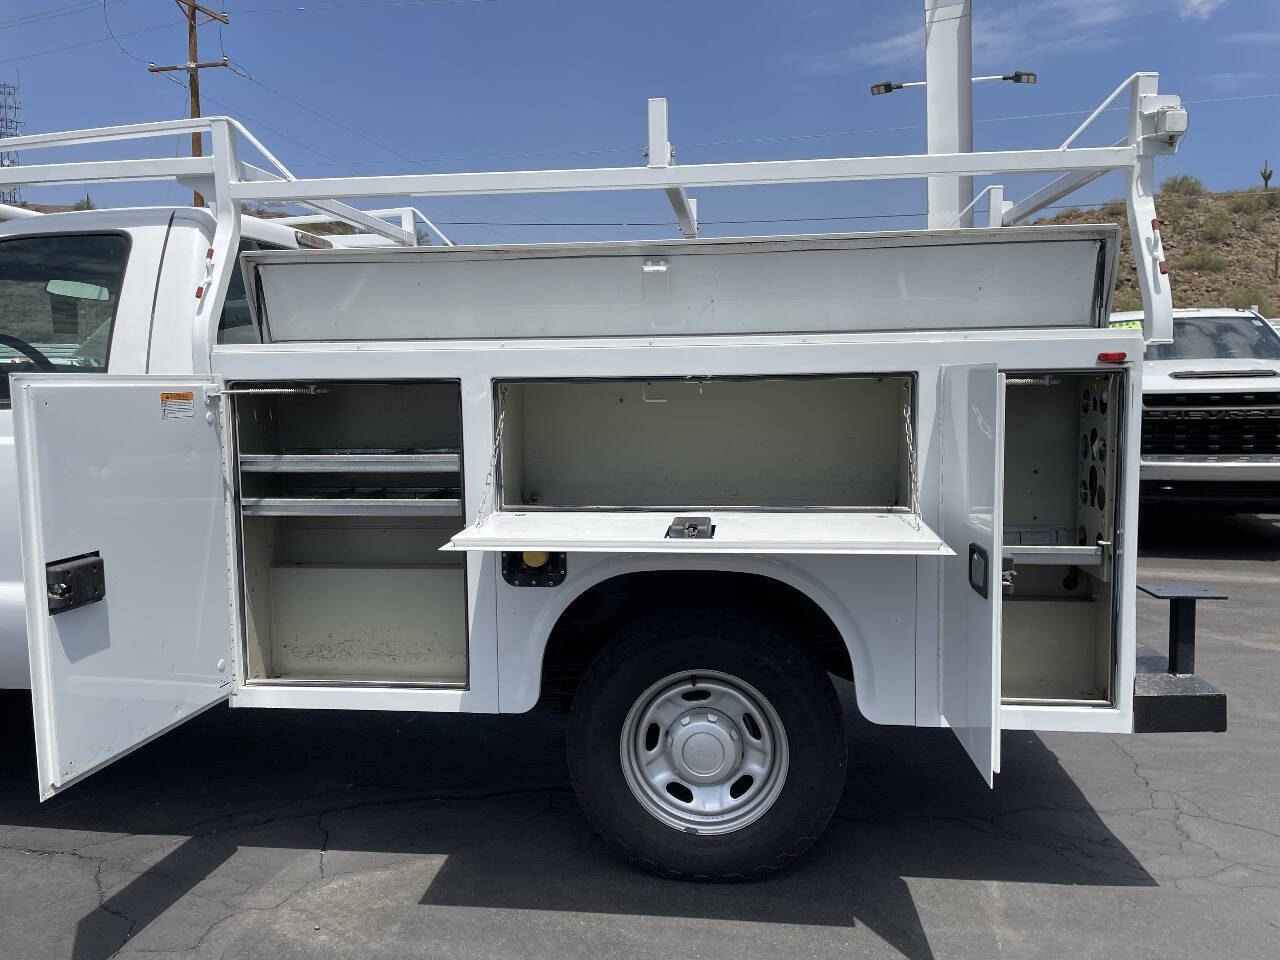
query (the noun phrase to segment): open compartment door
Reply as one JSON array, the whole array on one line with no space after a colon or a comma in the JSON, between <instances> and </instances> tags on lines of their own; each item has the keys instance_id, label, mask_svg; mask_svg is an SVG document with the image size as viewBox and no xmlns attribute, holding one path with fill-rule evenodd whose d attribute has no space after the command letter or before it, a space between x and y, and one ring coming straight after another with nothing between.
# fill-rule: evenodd
<instances>
[{"instance_id":1,"label":"open compartment door","mask_svg":"<svg viewBox=\"0 0 1280 960\"><path fill-rule=\"evenodd\" d=\"M956 552L954 558L944 562L941 621L941 713L989 784L999 768L1000 620L1002 600L1003 474L1004 444L1004 378L994 365L956 365L943 367L940 383L939 419L942 442L940 491L943 540Z\"/></svg>"},{"instance_id":2,"label":"open compartment door","mask_svg":"<svg viewBox=\"0 0 1280 960\"><path fill-rule=\"evenodd\" d=\"M628 511L590 510L568 511L495 511L453 537L443 550L744 554L900 554L946 556L952 552L940 537L915 515L903 512L748 512L645 509Z\"/></svg>"},{"instance_id":3,"label":"open compartment door","mask_svg":"<svg viewBox=\"0 0 1280 960\"><path fill-rule=\"evenodd\" d=\"M12 377L27 617L40 795L46 798L228 696L232 679L226 488L218 407L204 402L215 381L201 378L45 374Z\"/></svg>"}]
</instances>

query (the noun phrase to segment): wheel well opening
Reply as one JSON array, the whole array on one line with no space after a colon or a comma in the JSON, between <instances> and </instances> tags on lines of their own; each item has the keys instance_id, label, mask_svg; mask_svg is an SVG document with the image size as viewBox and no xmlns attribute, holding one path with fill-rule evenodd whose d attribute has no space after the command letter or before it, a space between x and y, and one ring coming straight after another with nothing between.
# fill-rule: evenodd
<instances>
[{"instance_id":1,"label":"wheel well opening","mask_svg":"<svg viewBox=\"0 0 1280 960\"><path fill-rule=\"evenodd\" d=\"M617 627L631 618L659 606L687 604L698 606L729 605L770 621L788 639L814 654L827 672L852 681L852 664L842 636L824 610L801 590L765 575L716 571L656 571L625 574L598 583L578 596L561 615L551 633L543 658L541 685L542 701L567 710L585 669Z\"/></svg>"}]
</instances>

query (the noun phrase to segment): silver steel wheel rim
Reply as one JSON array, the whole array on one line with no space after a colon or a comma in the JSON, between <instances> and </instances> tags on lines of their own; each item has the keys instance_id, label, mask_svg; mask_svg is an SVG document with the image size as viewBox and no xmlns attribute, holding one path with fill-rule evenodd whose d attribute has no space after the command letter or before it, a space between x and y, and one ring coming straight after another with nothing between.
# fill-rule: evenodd
<instances>
[{"instance_id":1,"label":"silver steel wheel rim","mask_svg":"<svg viewBox=\"0 0 1280 960\"><path fill-rule=\"evenodd\" d=\"M789 758L786 734L776 710L758 690L740 679L719 671L681 671L652 684L633 704L624 722L620 740L621 765L628 785L640 805L658 820L682 832L710 835L739 831L762 816L775 802L785 782Z\"/></svg>"}]
</instances>

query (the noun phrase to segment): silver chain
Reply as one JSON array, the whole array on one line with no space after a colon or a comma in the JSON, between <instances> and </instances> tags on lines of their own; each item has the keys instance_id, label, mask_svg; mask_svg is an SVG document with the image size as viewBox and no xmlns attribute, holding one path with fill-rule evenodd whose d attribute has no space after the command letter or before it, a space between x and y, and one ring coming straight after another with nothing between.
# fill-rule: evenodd
<instances>
[{"instance_id":1,"label":"silver chain","mask_svg":"<svg viewBox=\"0 0 1280 960\"><path fill-rule=\"evenodd\" d=\"M488 514L489 502L495 488L498 464L505 420L506 409L505 400L507 387L503 386L499 388L498 416L493 445L486 478L479 506L473 525L478 528Z\"/></svg>"},{"instance_id":2,"label":"silver chain","mask_svg":"<svg viewBox=\"0 0 1280 960\"><path fill-rule=\"evenodd\" d=\"M908 463L910 500L912 515L911 525L918 531L922 522L919 498L917 463L913 427L912 381L909 377L904 384L904 392L903 421Z\"/></svg>"}]
</instances>

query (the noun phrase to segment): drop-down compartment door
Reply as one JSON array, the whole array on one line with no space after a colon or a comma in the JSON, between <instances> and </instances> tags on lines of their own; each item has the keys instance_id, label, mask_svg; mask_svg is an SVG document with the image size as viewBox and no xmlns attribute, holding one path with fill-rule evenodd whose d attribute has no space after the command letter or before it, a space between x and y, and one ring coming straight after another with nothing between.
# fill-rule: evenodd
<instances>
[{"instance_id":1,"label":"drop-down compartment door","mask_svg":"<svg viewBox=\"0 0 1280 960\"><path fill-rule=\"evenodd\" d=\"M942 368L938 414L941 444L941 536L955 555L942 561L943 571L941 622L941 713L990 786L999 767L1000 618L1002 597L1003 475L1004 441L1004 378L994 365L953 365Z\"/></svg>"},{"instance_id":2,"label":"drop-down compartment door","mask_svg":"<svg viewBox=\"0 0 1280 960\"><path fill-rule=\"evenodd\" d=\"M40 796L46 798L229 696L232 680L227 504L219 402L205 403L216 382L208 378L48 374L12 377L28 633Z\"/></svg>"}]
</instances>

